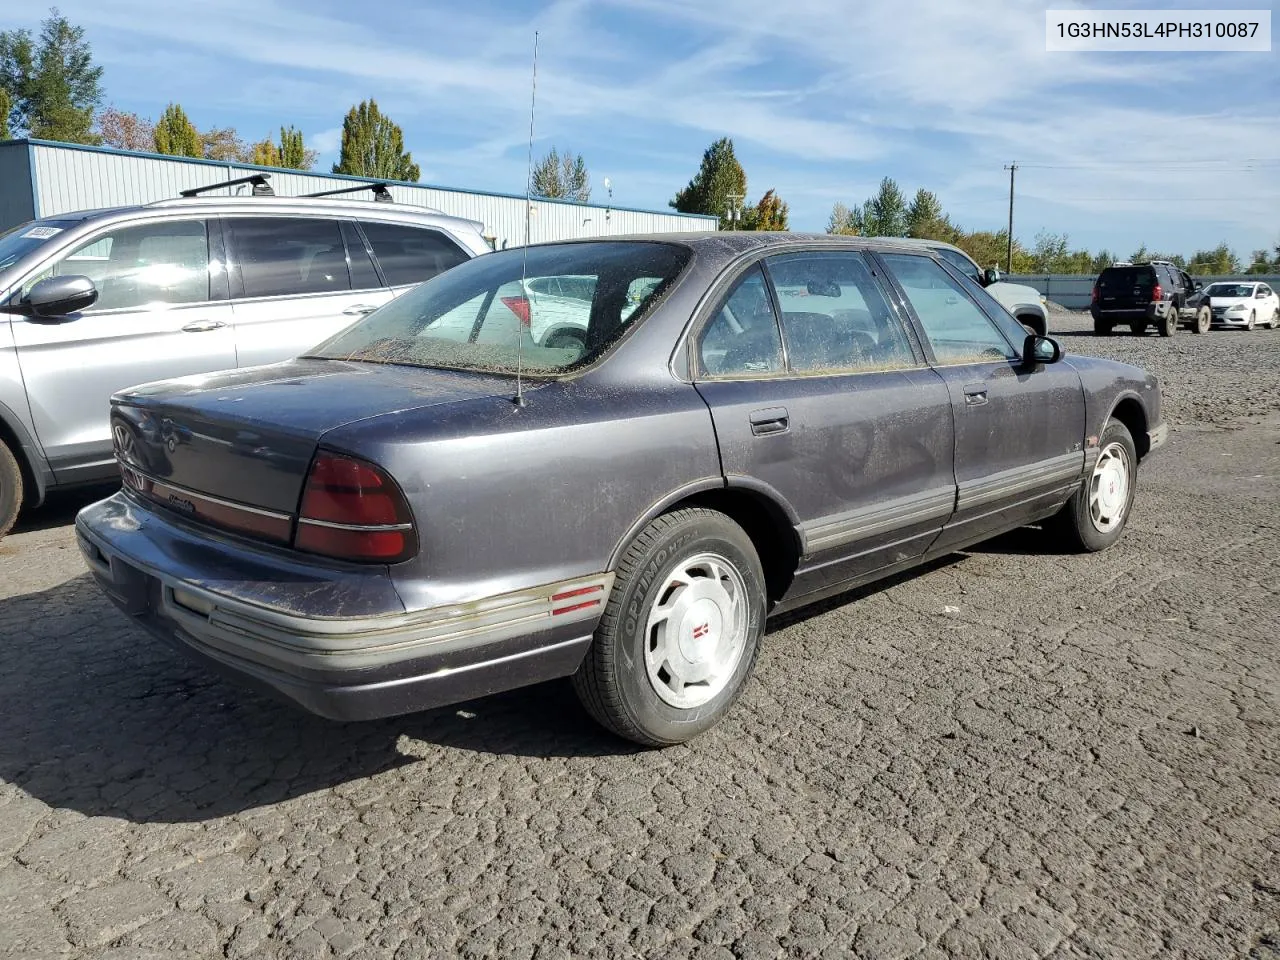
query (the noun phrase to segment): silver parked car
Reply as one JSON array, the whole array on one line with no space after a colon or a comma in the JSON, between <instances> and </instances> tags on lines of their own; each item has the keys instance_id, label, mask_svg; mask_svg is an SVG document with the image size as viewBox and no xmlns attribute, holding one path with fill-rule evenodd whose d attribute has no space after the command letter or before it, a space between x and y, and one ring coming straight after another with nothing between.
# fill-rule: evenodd
<instances>
[{"instance_id":1,"label":"silver parked car","mask_svg":"<svg viewBox=\"0 0 1280 960\"><path fill-rule=\"evenodd\" d=\"M415 284L488 250L478 223L395 203L325 197L274 197L259 182L252 197L187 196L141 206L72 213L27 223L0 236L0 537L9 530L22 504L39 505L50 488L104 480L116 475L107 405L111 393L136 383L276 362L296 355L336 333ZM355 188L389 198L376 184Z\"/></svg>"}]
</instances>

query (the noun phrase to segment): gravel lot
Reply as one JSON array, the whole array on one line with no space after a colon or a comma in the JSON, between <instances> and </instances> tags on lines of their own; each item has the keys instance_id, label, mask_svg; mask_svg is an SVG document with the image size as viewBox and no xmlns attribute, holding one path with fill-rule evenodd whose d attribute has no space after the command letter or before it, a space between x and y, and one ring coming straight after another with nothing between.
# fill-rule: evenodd
<instances>
[{"instance_id":1,"label":"gravel lot","mask_svg":"<svg viewBox=\"0 0 1280 960\"><path fill-rule=\"evenodd\" d=\"M755 677L729 720L696 743L660 752L640 752L595 730L564 685L550 685L426 714L364 725L331 725L218 681L128 626L89 583L68 522L86 497L58 500L0 544L0 711L0 952L101 957L837 957L1280 958L1280 673L1276 653L1280 528L1280 332L1093 338L1087 318L1062 312L1050 318L1070 352L1097 353L1149 366L1163 379L1173 440L1143 471L1133 521L1118 547L1098 557L1054 555L1031 529L772 626Z\"/></svg>"}]
</instances>

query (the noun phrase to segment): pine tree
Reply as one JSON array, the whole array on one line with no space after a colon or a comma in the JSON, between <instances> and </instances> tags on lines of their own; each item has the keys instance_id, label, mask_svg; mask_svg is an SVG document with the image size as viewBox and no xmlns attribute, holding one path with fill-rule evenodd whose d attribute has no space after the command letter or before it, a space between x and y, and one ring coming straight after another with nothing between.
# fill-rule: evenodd
<instances>
[{"instance_id":1,"label":"pine tree","mask_svg":"<svg viewBox=\"0 0 1280 960\"><path fill-rule=\"evenodd\" d=\"M404 148L402 128L381 113L375 101L371 99L351 108L344 120L340 158L331 170L336 173L386 180L417 181L420 176L420 168Z\"/></svg>"},{"instance_id":2,"label":"pine tree","mask_svg":"<svg viewBox=\"0 0 1280 960\"><path fill-rule=\"evenodd\" d=\"M567 151L563 156L553 147L533 169L531 179L531 193L539 197L567 199L585 203L590 199L589 174L583 157Z\"/></svg>"},{"instance_id":3,"label":"pine tree","mask_svg":"<svg viewBox=\"0 0 1280 960\"><path fill-rule=\"evenodd\" d=\"M102 97L101 86L102 67L94 65L89 44L84 41L84 29L73 25L54 8L42 23L38 43L28 29L0 32L0 87L9 103L8 116L12 130L34 137L73 143L96 144L100 140L93 130L93 114Z\"/></svg>"},{"instance_id":4,"label":"pine tree","mask_svg":"<svg viewBox=\"0 0 1280 960\"><path fill-rule=\"evenodd\" d=\"M741 203L746 193L746 176L741 164L736 160L732 139L722 138L711 145L704 153L699 170L685 188L668 204L679 212L715 215L721 218L720 228L726 229L733 225L727 218L730 209Z\"/></svg>"},{"instance_id":5,"label":"pine tree","mask_svg":"<svg viewBox=\"0 0 1280 960\"><path fill-rule=\"evenodd\" d=\"M204 145L200 134L180 106L171 102L166 108L154 129L154 145L157 153L174 156L202 157Z\"/></svg>"},{"instance_id":6,"label":"pine tree","mask_svg":"<svg viewBox=\"0 0 1280 960\"><path fill-rule=\"evenodd\" d=\"M313 167L317 156L316 152L306 148L302 132L295 127L291 126L287 128L281 127L279 149L279 165L287 169L309 170Z\"/></svg>"}]
</instances>

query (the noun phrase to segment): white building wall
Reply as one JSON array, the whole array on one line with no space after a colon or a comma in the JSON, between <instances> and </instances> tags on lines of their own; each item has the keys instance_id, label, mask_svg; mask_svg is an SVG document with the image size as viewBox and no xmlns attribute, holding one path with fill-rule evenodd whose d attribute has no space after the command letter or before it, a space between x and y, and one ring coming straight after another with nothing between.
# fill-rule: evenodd
<instances>
[{"instance_id":1,"label":"white building wall","mask_svg":"<svg viewBox=\"0 0 1280 960\"><path fill-rule=\"evenodd\" d=\"M365 181L358 178L262 168L241 164L182 159L34 142L31 149L37 217L79 210L147 203L178 196L181 190L266 171L277 196L292 196L353 186ZM535 199L530 203L529 228L530 242L634 233L704 232L717 230L717 218L666 212L652 212ZM525 234L525 198L413 184L394 184L389 188L396 202L427 207L483 223L486 234L495 238L497 247L522 244ZM226 190L248 192L247 186Z\"/></svg>"}]
</instances>

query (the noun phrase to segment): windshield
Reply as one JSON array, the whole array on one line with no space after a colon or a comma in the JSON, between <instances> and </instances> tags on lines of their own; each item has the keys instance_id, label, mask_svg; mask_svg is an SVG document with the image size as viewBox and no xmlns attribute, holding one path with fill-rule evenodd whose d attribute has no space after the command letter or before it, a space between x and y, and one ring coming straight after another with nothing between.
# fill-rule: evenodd
<instances>
[{"instance_id":1,"label":"windshield","mask_svg":"<svg viewBox=\"0 0 1280 960\"><path fill-rule=\"evenodd\" d=\"M1215 283L1208 286L1204 294L1210 297L1227 298L1247 298L1253 296L1254 288L1252 284Z\"/></svg>"},{"instance_id":2,"label":"windshield","mask_svg":"<svg viewBox=\"0 0 1280 960\"><path fill-rule=\"evenodd\" d=\"M0 270L6 269L30 252L67 229L76 225L80 221L72 220L40 220L25 223L0 235Z\"/></svg>"},{"instance_id":3,"label":"windshield","mask_svg":"<svg viewBox=\"0 0 1280 960\"><path fill-rule=\"evenodd\" d=\"M309 352L309 357L462 369L494 373L560 374L593 361L643 317L651 305L680 273L692 254L687 247L655 242L594 242L545 245L486 254L460 265L415 288Z\"/></svg>"}]
</instances>

